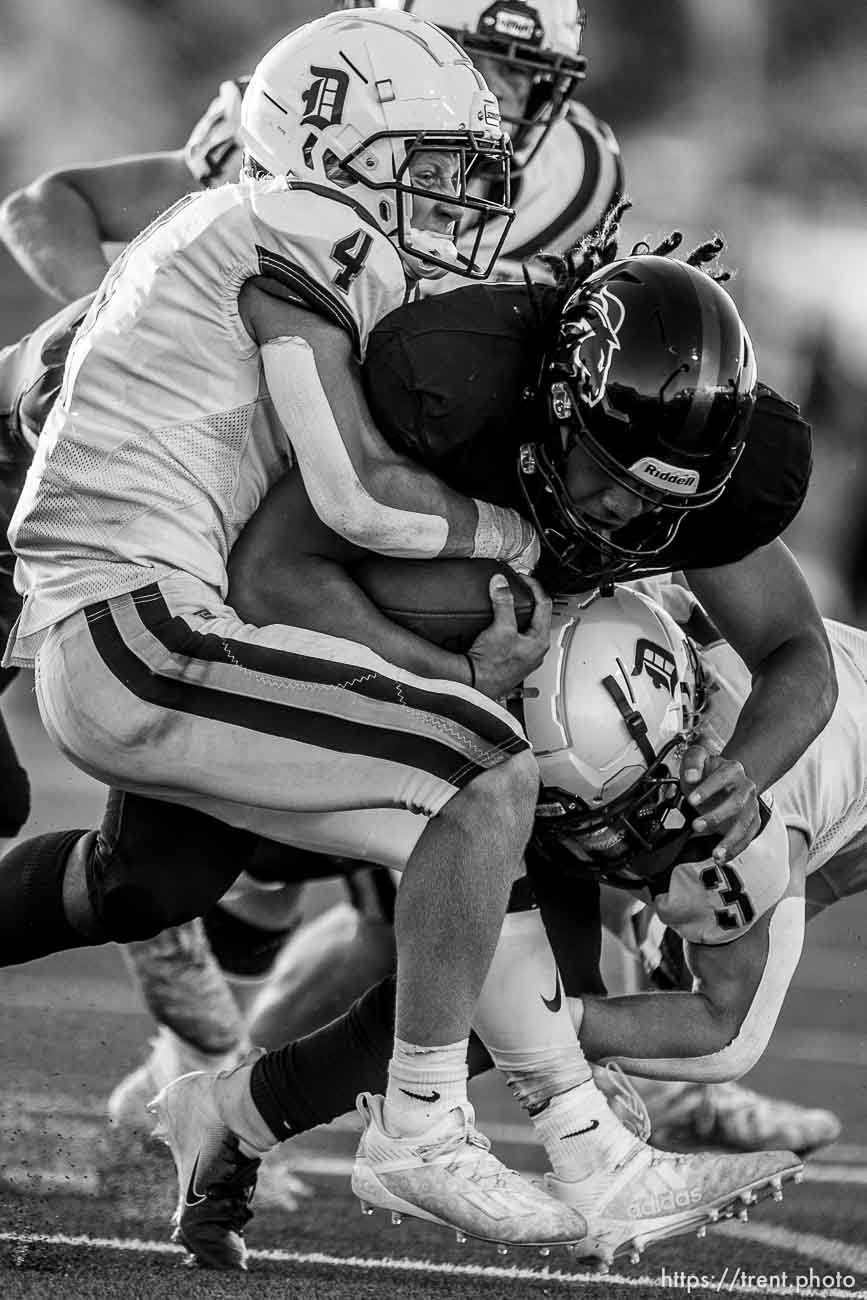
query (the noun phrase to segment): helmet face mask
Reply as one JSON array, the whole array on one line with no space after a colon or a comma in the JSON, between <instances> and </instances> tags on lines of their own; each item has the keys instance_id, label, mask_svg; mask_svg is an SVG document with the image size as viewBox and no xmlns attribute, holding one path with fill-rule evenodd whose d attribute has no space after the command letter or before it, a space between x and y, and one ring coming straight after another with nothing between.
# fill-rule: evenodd
<instances>
[{"instance_id":1,"label":"helmet face mask","mask_svg":"<svg viewBox=\"0 0 867 1300\"><path fill-rule=\"evenodd\" d=\"M405 9L438 26L463 48L485 76L526 80L527 91L522 108L503 113L503 121L509 128L516 157L515 168L526 166L542 146L553 125L562 118L586 75L587 60L581 51L585 14L576 0L377 0L344 0L344 8Z\"/></svg>"},{"instance_id":2,"label":"helmet face mask","mask_svg":"<svg viewBox=\"0 0 867 1300\"><path fill-rule=\"evenodd\" d=\"M436 277L449 271L474 280L487 277L515 215L510 206L511 143L502 128L497 101L463 49L433 24L401 10L364 9L335 12L295 30L271 49L257 65L243 99L240 135L247 154L268 174L342 189L394 243L412 278ZM449 155L458 162L457 184L425 188L412 179L411 167L420 153ZM480 252L480 239L459 257L450 227L466 215L484 231L496 219L499 238L493 251ZM412 223L414 200L422 207L440 203L450 210ZM484 197L472 195L466 181L484 166Z\"/></svg>"},{"instance_id":3,"label":"helmet face mask","mask_svg":"<svg viewBox=\"0 0 867 1300\"><path fill-rule=\"evenodd\" d=\"M341 159L342 170L373 191L382 191L381 217L395 229L397 242L404 254L431 269L422 273L437 279L433 267L445 274L456 270L456 263L467 278L484 279L490 274L512 222L503 220L503 203L510 203L510 146L508 141L494 142L476 138L468 140L464 133L424 132L411 137L399 132L381 131L370 137ZM416 227L413 221L414 199L418 198L460 209L451 235L443 238L448 251L441 255L436 252L441 237ZM458 169L453 188L429 187L413 178L416 161L438 155ZM404 155L392 178L375 180L365 166L376 148ZM475 240L467 253L458 253L454 245L463 216L470 215ZM472 193L468 185L472 175L484 169L486 196L495 188L502 195L502 202ZM496 223L497 242L481 257L482 240L492 222ZM392 205L388 198L390 193L397 199Z\"/></svg>"},{"instance_id":4,"label":"helmet face mask","mask_svg":"<svg viewBox=\"0 0 867 1300\"><path fill-rule=\"evenodd\" d=\"M576 589L585 590L595 585L625 579L637 570L648 571L653 557L661 553L673 540L685 516L684 512L665 501L655 501L644 514L612 533L602 530L576 508L558 467L543 444L527 444L521 449L520 482L528 512L546 550L555 563L558 574L573 574L578 581ZM612 473L610 477L636 495L649 500L636 481ZM599 467L610 473L606 465L598 458Z\"/></svg>"},{"instance_id":5,"label":"helmet face mask","mask_svg":"<svg viewBox=\"0 0 867 1300\"><path fill-rule=\"evenodd\" d=\"M751 342L730 296L704 272L674 259L645 254L618 261L583 280L561 309L557 337L544 359L540 387L547 409L547 430L541 441L523 447L519 465L522 488L543 542L561 565L587 579L586 585L654 570L654 559L668 546L685 514L713 503L721 496L743 450L746 427L755 402L756 368ZM593 525L571 501L566 486L567 462L577 445L615 483L641 499L644 513L613 533Z\"/></svg>"},{"instance_id":6,"label":"helmet face mask","mask_svg":"<svg viewBox=\"0 0 867 1300\"><path fill-rule=\"evenodd\" d=\"M587 59L580 51L586 18L584 10L576 5L572 33L573 50L546 47L545 21L548 16L544 2L529 5L511 0L502 0L487 5L478 20L476 32L467 27L445 27L486 73L484 60L501 69L505 77L518 75L527 78L529 86L523 111L502 114L510 131L514 150L521 167L526 166L540 149L554 124L562 117L586 75Z\"/></svg>"},{"instance_id":7,"label":"helmet face mask","mask_svg":"<svg viewBox=\"0 0 867 1300\"><path fill-rule=\"evenodd\" d=\"M537 824L543 836L547 832L577 844L588 860L603 874L625 863L637 854L652 852L673 829L679 833L685 823L683 799L677 774L680 754L687 743L685 734L670 741L651 764L624 793L594 808L576 796L560 789L543 788Z\"/></svg>"}]
</instances>

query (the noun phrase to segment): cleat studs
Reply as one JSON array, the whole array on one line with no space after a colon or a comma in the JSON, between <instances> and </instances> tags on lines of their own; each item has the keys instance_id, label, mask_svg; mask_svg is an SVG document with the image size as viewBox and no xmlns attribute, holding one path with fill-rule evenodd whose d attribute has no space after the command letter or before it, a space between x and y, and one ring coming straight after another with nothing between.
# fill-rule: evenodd
<instances>
[{"instance_id":1,"label":"cleat studs","mask_svg":"<svg viewBox=\"0 0 867 1300\"><path fill-rule=\"evenodd\" d=\"M545 1258L549 1257L551 1252L549 1247L545 1246L540 1247L538 1252L541 1257Z\"/></svg>"},{"instance_id":2,"label":"cleat studs","mask_svg":"<svg viewBox=\"0 0 867 1300\"><path fill-rule=\"evenodd\" d=\"M745 1223L749 1221L749 1212L747 1207L744 1206L738 1211L737 1216L738 1220Z\"/></svg>"},{"instance_id":3,"label":"cleat studs","mask_svg":"<svg viewBox=\"0 0 867 1300\"><path fill-rule=\"evenodd\" d=\"M374 1215L374 1210L372 1206L362 1201L360 1208L363 1215L370 1216Z\"/></svg>"},{"instance_id":4,"label":"cleat studs","mask_svg":"<svg viewBox=\"0 0 867 1300\"><path fill-rule=\"evenodd\" d=\"M799 1184L803 1181L804 1175L803 1168L794 1174L793 1178L794 1184Z\"/></svg>"},{"instance_id":5,"label":"cleat studs","mask_svg":"<svg viewBox=\"0 0 867 1300\"><path fill-rule=\"evenodd\" d=\"M392 1209L391 1214L391 1223L396 1226L398 1226L403 1222L403 1217L401 1213Z\"/></svg>"},{"instance_id":6,"label":"cleat studs","mask_svg":"<svg viewBox=\"0 0 867 1300\"><path fill-rule=\"evenodd\" d=\"M460 1230L455 1230L455 1238L458 1244L466 1244L467 1240L467 1234Z\"/></svg>"},{"instance_id":7,"label":"cleat studs","mask_svg":"<svg viewBox=\"0 0 867 1300\"><path fill-rule=\"evenodd\" d=\"M716 1209L711 1209L708 1214L708 1219L710 1223L717 1223L720 1217L720 1212Z\"/></svg>"},{"instance_id":8,"label":"cleat studs","mask_svg":"<svg viewBox=\"0 0 867 1300\"><path fill-rule=\"evenodd\" d=\"M497 1254L503 1256L508 1255L509 1251L509 1247L505 1245L501 1244L497 1246Z\"/></svg>"},{"instance_id":9,"label":"cleat studs","mask_svg":"<svg viewBox=\"0 0 867 1300\"><path fill-rule=\"evenodd\" d=\"M696 1233L696 1237L699 1239L704 1239L707 1234L707 1225L702 1224L697 1230Z\"/></svg>"},{"instance_id":10,"label":"cleat studs","mask_svg":"<svg viewBox=\"0 0 867 1300\"><path fill-rule=\"evenodd\" d=\"M784 1198L782 1188L778 1186L775 1186L772 1191L772 1199L776 1202L782 1202Z\"/></svg>"},{"instance_id":11,"label":"cleat studs","mask_svg":"<svg viewBox=\"0 0 867 1300\"><path fill-rule=\"evenodd\" d=\"M749 1206L757 1203L758 1197L752 1192L746 1192L742 1194L741 1198L742 1205Z\"/></svg>"},{"instance_id":12,"label":"cleat studs","mask_svg":"<svg viewBox=\"0 0 867 1300\"><path fill-rule=\"evenodd\" d=\"M639 1248L634 1248L630 1251L629 1260L632 1265L636 1265L640 1263L641 1259L641 1252Z\"/></svg>"}]
</instances>

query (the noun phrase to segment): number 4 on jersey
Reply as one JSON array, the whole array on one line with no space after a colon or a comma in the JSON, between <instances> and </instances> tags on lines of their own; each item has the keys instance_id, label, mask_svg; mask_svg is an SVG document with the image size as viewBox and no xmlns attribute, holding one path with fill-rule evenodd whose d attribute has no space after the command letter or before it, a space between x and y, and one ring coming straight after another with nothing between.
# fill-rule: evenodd
<instances>
[{"instance_id":1,"label":"number 4 on jersey","mask_svg":"<svg viewBox=\"0 0 867 1300\"><path fill-rule=\"evenodd\" d=\"M360 229L336 241L331 250L331 258L338 263L341 268L333 277L333 283L344 292L348 292L352 283L362 271L372 244L372 236Z\"/></svg>"}]
</instances>

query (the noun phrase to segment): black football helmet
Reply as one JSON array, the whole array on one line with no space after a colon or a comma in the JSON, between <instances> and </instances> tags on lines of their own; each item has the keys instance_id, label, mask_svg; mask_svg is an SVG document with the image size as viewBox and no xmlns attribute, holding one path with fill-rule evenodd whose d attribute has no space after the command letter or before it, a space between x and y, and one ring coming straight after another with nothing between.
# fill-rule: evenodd
<instances>
[{"instance_id":1,"label":"black football helmet","mask_svg":"<svg viewBox=\"0 0 867 1300\"><path fill-rule=\"evenodd\" d=\"M545 437L520 449L519 474L527 505L551 560L559 571L581 579L586 587L664 568L653 561L670 543L686 513L709 505L721 495L742 451L746 427L755 403L756 365L751 341L730 295L706 273L683 262L657 255L636 255L615 262L584 280L562 307L555 340L543 359L539 394L546 406ZM624 527L609 534L582 516L569 497L564 476L569 455L577 444L612 478L648 503L651 508Z\"/></svg>"}]
</instances>

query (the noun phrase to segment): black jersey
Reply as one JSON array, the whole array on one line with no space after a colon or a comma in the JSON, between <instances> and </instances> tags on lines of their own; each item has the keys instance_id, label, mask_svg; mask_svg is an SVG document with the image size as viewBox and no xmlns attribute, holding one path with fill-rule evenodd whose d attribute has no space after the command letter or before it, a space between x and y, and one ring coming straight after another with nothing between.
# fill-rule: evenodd
<instances>
[{"instance_id":1,"label":"black jersey","mask_svg":"<svg viewBox=\"0 0 867 1300\"><path fill-rule=\"evenodd\" d=\"M533 394L552 324L553 290L516 284L470 286L399 308L380 321L369 341L365 367L365 383L369 402L380 429L392 445L424 463L457 490L521 510L525 508L516 470L519 445L540 436L546 413ZM670 545L633 574L720 566L736 562L778 537L798 512L806 493L812 466L811 429L793 405L762 384L747 431L744 450L725 491L715 504L687 514Z\"/></svg>"}]
</instances>

